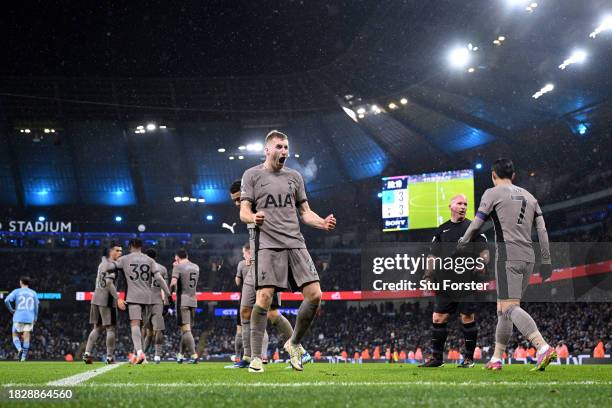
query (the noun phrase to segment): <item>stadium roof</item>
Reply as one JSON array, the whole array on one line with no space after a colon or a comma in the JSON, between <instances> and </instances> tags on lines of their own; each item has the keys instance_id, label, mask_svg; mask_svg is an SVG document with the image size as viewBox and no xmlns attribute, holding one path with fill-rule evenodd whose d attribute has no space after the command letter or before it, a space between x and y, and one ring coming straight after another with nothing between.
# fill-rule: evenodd
<instances>
[{"instance_id":1,"label":"stadium roof","mask_svg":"<svg viewBox=\"0 0 612 408\"><path fill-rule=\"evenodd\" d=\"M412 172L465 167L500 154L538 157L547 143L569 156L589 134L604 134L610 123L611 65L610 30L590 37L607 11L605 1L578 2L567 0L538 4L487 0L422 2L409 0L373 2L279 2L264 8L245 3L238 5L147 6L146 10L113 5L90 11L75 3L72 11L16 9L8 29L16 40L8 47L0 81L0 120L9 139L0 148L0 176L4 202L37 205L72 203L124 205L154 201L162 197L187 194L221 201L221 191L248 166L258 162L260 156L254 154L227 168L231 154L239 161L237 146L258 141L270 128L280 128L290 133L295 161L304 171L319 172L308 181L311 191L325 191L340 181L360 180L391 171ZM154 166L143 160L149 152L179 151L181 162L164 157ZM151 123L168 125L167 131L146 135L134 134L137 126ZM586 62L558 68L576 49L586 50ZM96 155L113 158L112 171L100 175ZM460 67L448 57L458 50L466 59ZM55 135L42 134L43 129L58 129ZM536 98L537 91L546 90L547 83L555 86ZM184 181L160 185L163 179ZM43 142L32 143L37 131ZM55 24L38 24L43 17Z\"/></svg>"}]
</instances>

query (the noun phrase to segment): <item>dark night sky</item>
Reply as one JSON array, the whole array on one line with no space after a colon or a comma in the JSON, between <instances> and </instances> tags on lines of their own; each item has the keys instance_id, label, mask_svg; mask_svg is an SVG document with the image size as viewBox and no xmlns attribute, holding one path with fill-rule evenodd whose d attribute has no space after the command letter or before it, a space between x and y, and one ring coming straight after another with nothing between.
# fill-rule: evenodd
<instances>
[{"instance_id":1,"label":"dark night sky","mask_svg":"<svg viewBox=\"0 0 612 408\"><path fill-rule=\"evenodd\" d=\"M0 75L71 76L112 76L173 77L245 75L263 75L298 72L329 64L346 50L365 23L376 2L352 0L340 1L225 1L171 2L165 1L145 2L65 2L63 7L54 2L24 2L3 13L4 49L4 57Z\"/></svg>"}]
</instances>

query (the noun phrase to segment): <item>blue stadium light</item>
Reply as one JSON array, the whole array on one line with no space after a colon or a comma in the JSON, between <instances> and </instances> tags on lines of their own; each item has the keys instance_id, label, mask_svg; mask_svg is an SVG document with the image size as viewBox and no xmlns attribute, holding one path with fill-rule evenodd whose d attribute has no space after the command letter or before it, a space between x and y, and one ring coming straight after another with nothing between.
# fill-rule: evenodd
<instances>
[{"instance_id":1,"label":"blue stadium light","mask_svg":"<svg viewBox=\"0 0 612 408\"><path fill-rule=\"evenodd\" d=\"M213 215L209 214L207 215L206 216L206 220L208 221L212 221L214 219Z\"/></svg>"},{"instance_id":2,"label":"blue stadium light","mask_svg":"<svg viewBox=\"0 0 612 408\"><path fill-rule=\"evenodd\" d=\"M382 194L383 196L382 192L378 192L377 196L379 197L377 198L382 198Z\"/></svg>"},{"instance_id":3,"label":"blue stadium light","mask_svg":"<svg viewBox=\"0 0 612 408\"><path fill-rule=\"evenodd\" d=\"M122 216L115 216L115 221L119 223L123 221L123 220Z\"/></svg>"},{"instance_id":4,"label":"blue stadium light","mask_svg":"<svg viewBox=\"0 0 612 408\"><path fill-rule=\"evenodd\" d=\"M43 216L39 216L38 219L39 222L43 222L47 219Z\"/></svg>"},{"instance_id":5,"label":"blue stadium light","mask_svg":"<svg viewBox=\"0 0 612 408\"><path fill-rule=\"evenodd\" d=\"M588 128L586 124L582 123L580 123L577 127L577 131L579 134L580 135L584 135L588 132Z\"/></svg>"},{"instance_id":6,"label":"blue stadium light","mask_svg":"<svg viewBox=\"0 0 612 408\"><path fill-rule=\"evenodd\" d=\"M50 192L46 189L44 189L40 191L36 194L43 195L48 195L49 193Z\"/></svg>"},{"instance_id":7,"label":"blue stadium light","mask_svg":"<svg viewBox=\"0 0 612 408\"><path fill-rule=\"evenodd\" d=\"M483 167L482 163L479 162L475 164L475 167L477 170L481 170Z\"/></svg>"}]
</instances>

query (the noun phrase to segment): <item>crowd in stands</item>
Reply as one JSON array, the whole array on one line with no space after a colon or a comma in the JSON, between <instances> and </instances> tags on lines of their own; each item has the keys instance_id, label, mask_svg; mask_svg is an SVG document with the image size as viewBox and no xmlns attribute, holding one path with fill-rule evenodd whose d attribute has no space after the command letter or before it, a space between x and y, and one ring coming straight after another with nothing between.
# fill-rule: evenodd
<instances>
[{"instance_id":1,"label":"crowd in stands","mask_svg":"<svg viewBox=\"0 0 612 408\"><path fill-rule=\"evenodd\" d=\"M431 323L432 304L404 303L394 308L389 303L359 307L349 307L343 302L328 302L322 308L304 343L307 350L323 357L358 356L374 358L378 353L383 359L388 350L392 355L425 357L430 351ZM568 354L612 355L612 303L532 303L525 306L537 322L544 337L555 347L566 348ZM62 360L69 354L77 359L83 351L90 326L88 322L89 303L81 302L73 313L48 313L41 311L39 320L36 324L32 343L31 358L39 360ZM217 317L210 311L205 309L197 315L193 331L199 354L204 358L215 356L228 356L234 353L235 318ZM477 315L479 330L478 345L482 358L490 358L494 345L494 334L497 318L494 304L485 303ZM449 358L459 357L463 349L463 337L458 319L451 319L446 350ZM175 357L179 341L179 332L174 317L166 317L166 338L163 357L167 359ZM0 359L12 359L15 355L10 335L10 313L1 313L0 326L5 334L0 341ZM120 313L117 347L117 356L124 359L131 350L131 341L126 314ZM529 350L528 342L515 329L507 350L508 356L520 357ZM283 359L282 343L273 329L269 329L270 338L269 349L270 358L277 352ZM99 357L105 354L104 343L101 339L94 351ZM293 324L295 317L289 317Z\"/></svg>"}]
</instances>

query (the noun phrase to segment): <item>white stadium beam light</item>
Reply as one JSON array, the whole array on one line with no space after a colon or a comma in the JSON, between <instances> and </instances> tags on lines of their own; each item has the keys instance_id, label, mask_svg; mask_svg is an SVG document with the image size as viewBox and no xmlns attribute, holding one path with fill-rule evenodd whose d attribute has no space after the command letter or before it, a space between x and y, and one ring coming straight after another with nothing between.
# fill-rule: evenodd
<instances>
[{"instance_id":1,"label":"white stadium beam light","mask_svg":"<svg viewBox=\"0 0 612 408\"><path fill-rule=\"evenodd\" d=\"M548 84L547 84L537 92L532 95L532 98L537 99L538 99L545 94L551 92L553 89L554 91L554 85L550 83Z\"/></svg>"},{"instance_id":2,"label":"white stadium beam light","mask_svg":"<svg viewBox=\"0 0 612 408\"><path fill-rule=\"evenodd\" d=\"M357 116L357 114L352 109L342 106L343 111L354 121L356 122L358 121Z\"/></svg>"},{"instance_id":3,"label":"white stadium beam light","mask_svg":"<svg viewBox=\"0 0 612 408\"><path fill-rule=\"evenodd\" d=\"M611 31L612 29L612 15L608 15L604 17L603 18L598 27L592 32L589 35L590 38L594 39L601 33L607 31Z\"/></svg>"},{"instance_id":4,"label":"white stadium beam light","mask_svg":"<svg viewBox=\"0 0 612 408\"><path fill-rule=\"evenodd\" d=\"M577 63L583 63L585 60L586 62L587 54L584 50L576 50L566 59L564 60L562 64L558 66L559 69L564 70L570 65Z\"/></svg>"},{"instance_id":5,"label":"white stadium beam light","mask_svg":"<svg viewBox=\"0 0 612 408\"><path fill-rule=\"evenodd\" d=\"M150 123L146 125L146 130L149 131L154 131L156 129L156 125L154 123Z\"/></svg>"}]
</instances>

